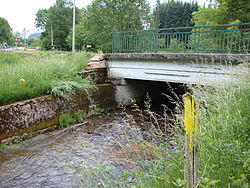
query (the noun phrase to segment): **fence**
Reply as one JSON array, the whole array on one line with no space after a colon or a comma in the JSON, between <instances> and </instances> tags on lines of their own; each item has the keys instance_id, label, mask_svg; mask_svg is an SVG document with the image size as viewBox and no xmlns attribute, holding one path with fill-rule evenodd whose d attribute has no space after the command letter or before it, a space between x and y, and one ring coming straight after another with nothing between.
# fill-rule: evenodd
<instances>
[{"instance_id":1,"label":"fence","mask_svg":"<svg viewBox=\"0 0 250 188\"><path fill-rule=\"evenodd\" d=\"M240 53L248 53L250 49L250 23L242 23L240 24L232 24L220 25L202 26L186 27L170 28L166 28L146 30L128 31L120 32L116 32L112 33L112 53L123 52L156 52L160 51L171 52L216 52L223 53L221 52Z\"/></svg>"}]
</instances>

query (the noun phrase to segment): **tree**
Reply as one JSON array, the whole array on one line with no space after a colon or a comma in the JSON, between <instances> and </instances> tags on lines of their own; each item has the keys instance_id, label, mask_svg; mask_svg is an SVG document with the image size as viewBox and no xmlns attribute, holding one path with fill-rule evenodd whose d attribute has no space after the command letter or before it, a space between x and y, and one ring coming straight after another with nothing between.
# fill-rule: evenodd
<instances>
[{"instance_id":1,"label":"tree","mask_svg":"<svg viewBox=\"0 0 250 188\"><path fill-rule=\"evenodd\" d=\"M122 31L143 29L143 23L150 23L150 8L147 0L93 0L92 4L85 9L80 23L81 29L76 32L76 36L80 34L84 37L80 43L91 44L95 47L96 50L101 50L105 52L111 51L111 33L117 31ZM80 41L76 39L76 44Z\"/></svg>"},{"instance_id":2,"label":"tree","mask_svg":"<svg viewBox=\"0 0 250 188\"><path fill-rule=\"evenodd\" d=\"M197 2L192 2L188 3L186 2L184 3L180 1L173 0L169 0L168 2L162 3L157 2L157 7L155 11L154 9L154 14L156 18L158 17L157 14L159 14L159 28L176 27L181 27L190 26L194 25L194 24L192 20L192 13L198 10L198 6ZM156 12L159 11L159 13Z\"/></svg>"},{"instance_id":3,"label":"tree","mask_svg":"<svg viewBox=\"0 0 250 188\"><path fill-rule=\"evenodd\" d=\"M250 22L250 1L248 0L216 0L216 1L219 5L219 9L222 9L222 14L224 14L226 18L225 21L230 22L235 22L233 21L238 20L242 23L245 23Z\"/></svg>"},{"instance_id":4,"label":"tree","mask_svg":"<svg viewBox=\"0 0 250 188\"><path fill-rule=\"evenodd\" d=\"M73 5L71 1L65 0L56 0L56 3L48 9L41 9L37 11L35 23L36 27L44 31L41 36L42 44L42 46L46 49L50 49L50 47L52 43L52 36L53 38L53 44L56 45L60 45L63 50L70 50L70 48L67 42L66 41L67 36L68 36L71 30L72 24L73 9L72 8ZM80 13L79 9L76 9L76 22L78 22L80 14L78 13Z\"/></svg>"},{"instance_id":5,"label":"tree","mask_svg":"<svg viewBox=\"0 0 250 188\"><path fill-rule=\"evenodd\" d=\"M220 24L241 23L245 23L250 22L250 1L248 0L236 0L238 1L232 0L214 0L214 3L212 3L207 7L209 8L201 8L196 12L193 13L193 15L194 21L196 26L203 25L216 25Z\"/></svg>"},{"instance_id":6,"label":"tree","mask_svg":"<svg viewBox=\"0 0 250 188\"><path fill-rule=\"evenodd\" d=\"M76 33L75 40L75 48L79 50L83 50L82 49L87 42L85 33L86 32L84 27L82 26L84 25L78 24L77 24L75 29ZM71 49L72 47L72 31L71 31L68 36L66 40L67 42Z\"/></svg>"},{"instance_id":7,"label":"tree","mask_svg":"<svg viewBox=\"0 0 250 188\"><path fill-rule=\"evenodd\" d=\"M193 12L198 10L198 6L197 2L184 3L180 1L172 0L168 0L167 2L161 3L157 0L157 6L155 10L154 11L155 18L157 19L158 25L157 23L157 28L173 28L180 27L193 26L194 24L192 18L192 14ZM172 35L172 38L163 38L158 41L158 45L160 46L164 46L164 48L171 48L175 49L179 44L184 45L188 47L187 42L188 41L191 34L190 32L189 34L181 35ZM174 29L170 31L169 29L168 32L189 32L193 29L189 28L187 29L176 30ZM161 30L160 33L162 32L166 32L166 30Z\"/></svg>"},{"instance_id":8,"label":"tree","mask_svg":"<svg viewBox=\"0 0 250 188\"><path fill-rule=\"evenodd\" d=\"M12 44L13 42L13 37L12 30L7 20L1 17L0 18L0 43L4 43L5 42L9 44Z\"/></svg>"},{"instance_id":9,"label":"tree","mask_svg":"<svg viewBox=\"0 0 250 188\"><path fill-rule=\"evenodd\" d=\"M40 29L43 30L47 28L45 28L48 17L48 9L39 9L37 13L36 12L35 26Z\"/></svg>"}]
</instances>

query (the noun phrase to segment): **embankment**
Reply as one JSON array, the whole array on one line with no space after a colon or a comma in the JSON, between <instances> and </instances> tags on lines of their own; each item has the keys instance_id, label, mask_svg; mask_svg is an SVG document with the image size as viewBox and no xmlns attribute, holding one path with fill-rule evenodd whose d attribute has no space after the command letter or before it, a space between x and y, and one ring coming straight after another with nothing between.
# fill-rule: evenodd
<instances>
[{"instance_id":1,"label":"embankment","mask_svg":"<svg viewBox=\"0 0 250 188\"><path fill-rule=\"evenodd\" d=\"M108 84L98 84L96 89L91 96L81 93L74 94L70 98L66 98L50 96L44 96L28 100L23 101L8 105L0 107L0 141L13 136L17 136L22 134L31 132L46 128L52 126L57 125L59 121L60 114L66 112L73 112L79 110L84 110L88 111L90 106L95 105L98 107L108 109L114 107L115 103L114 95L114 91L112 85Z\"/></svg>"}]
</instances>

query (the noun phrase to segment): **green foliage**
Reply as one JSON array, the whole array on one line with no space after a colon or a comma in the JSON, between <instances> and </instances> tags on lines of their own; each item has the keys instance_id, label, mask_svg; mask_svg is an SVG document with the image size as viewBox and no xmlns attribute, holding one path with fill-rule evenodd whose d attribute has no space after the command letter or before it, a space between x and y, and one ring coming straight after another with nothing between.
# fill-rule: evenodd
<instances>
[{"instance_id":1,"label":"green foliage","mask_svg":"<svg viewBox=\"0 0 250 188\"><path fill-rule=\"evenodd\" d=\"M19 59L18 55L14 54L0 53L0 64L13 64L18 63Z\"/></svg>"},{"instance_id":2,"label":"green foliage","mask_svg":"<svg viewBox=\"0 0 250 188\"><path fill-rule=\"evenodd\" d=\"M80 110L76 112L73 114L73 117L75 120L77 122L87 117L88 115L88 113L82 110Z\"/></svg>"},{"instance_id":3,"label":"green foliage","mask_svg":"<svg viewBox=\"0 0 250 188\"><path fill-rule=\"evenodd\" d=\"M58 96L67 97L69 94L77 92L83 92L89 95L92 90L93 90L94 86L90 84L88 80L87 79L83 79L79 77L78 80L76 77L74 82L74 80L64 80L66 81L61 80L53 81L51 84L51 89L50 93L53 95Z\"/></svg>"},{"instance_id":4,"label":"green foliage","mask_svg":"<svg viewBox=\"0 0 250 188\"><path fill-rule=\"evenodd\" d=\"M222 14L220 9L211 7L207 7L209 8L199 8L199 10L198 11L193 13L193 19L195 23L196 26L216 25L221 24L226 24L221 22L222 17L221 19L221 14Z\"/></svg>"},{"instance_id":5,"label":"green foliage","mask_svg":"<svg viewBox=\"0 0 250 188\"><path fill-rule=\"evenodd\" d=\"M73 16L72 2L67 0L56 0L56 3L48 9L39 9L36 15L36 21L35 23L37 28L39 28L44 31L41 36L42 44L43 48L48 49L46 50L50 49L51 43L51 35L53 35L53 41L54 45L59 45L61 46L63 50L68 50L70 49L68 43L67 45L66 39L70 32L72 25L72 14ZM78 22L80 15L80 10L76 8L76 22Z\"/></svg>"},{"instance_id":6,"label":"green foliage","mask_svg":"<svg viewBox=\"0 0 250 188\"><path fill-rule=\"evenodd\" d=\"M88 55L87 53L76 54L51 52L52 53L43 53L39 52L31 55L29 54L22 54L0 53L0 75L4 75L0 77L0 105L7 104L17 101L21 100L28 99L50 93L52 91L52 86L57 86L59 91L61 91L59 82L61 82L61 88L67 83L73 83L79 87L74 89L71 91L82 90L89 92L91 86L87 86L89 83L85 80L83 80L76 75L76 73L82 70L85 65L87 61ZM21 79L25 81L24 84L20 84ZM53 84L57 83L57 85ZM55 91L54 87L53 91Z\"/></svg>"},{"instance_id":7,"label":"green foliage","mask_svg":"<svg viewBox=\"0 0 250 188\"><path fill-rule=\"evenodd\" d=\"M217 25L230 24L234 24L250 22L250 3L243 0L236 1L228 0L216 0L213 5L212 3L206 8L201 8L196 12L193 13L193 19L196 26ZM199 33L199 40L195 35L197 34L192 34L191 41L195 41L197 47L198 45L198 39L200 44L199 43L200 50L204 50L209 49L211 50L222 49L226 50L231 49L242 49L242 53L246 50L246 46L249 42L250 39L247 32L240 31L235 31L230 33L230 38L228 33L220 33L216 34L217 38L216 40L211 40L212 33ZM223 30L238 29L242 29L246 26L239 26L235 27L211 27L199 29L202 31L209 30Z\"/></svg>"},{"instance_id":8,"label":"green foliage","mask_svg":"<svg viewBox=\"0 0 250 188\"><path fill-rule=\"evenodd\" d=\"M9 141L7 141L0 143L0 150L10 149L8 148L13 144L17 144L25 140L33 137L39 134L38 132L33 132L29 133L24 133L23 135L19 136L12 137L14 138Z\"/></svg>"},{"instance_id":9,"label":"green foliage","mask_svg":"<svg viewBox=\"0 0 250 188\"><path fill-rule=\"evenodd\" d=\"M92 105L88 108L90 109L88 115L89 116L91 116L101 114L105 112L106 111L102 108L100 108L95 105Z\"/></svg>"},{"instance_id":10,"label":"green foliage","mask_svg":"<svg viewBox=\"0 0 250 188\"><path fill-rule=\"evenodd\" d=\"M62 129L67 127L72 123L76 122L76 121L72 116L72 115L68 113L64 113L60 115L59 122L59 129Z\"/></svg>"},{"instance_id":11,"label":"green foliage","mask_svg":"<svg viewBox=\"0 0 250 188\"><path fill-rule=\"evenodd\" d=\"M214 89L213 90L209 89L205 90L204 100L206 105L201 107L201 134L199 138L200 166L200 170L201 178L211 181L216 181L216 187L243 187L248 183L250 163L249 162L250 154L249 150L250 120L249 111L250 93L249 74L244 71L241 71L244 76L242 82L238 83L238 86L227 86Z\"/></svg>"},{"instance_id":12,"label":"green foliage","mask_svg":"<svg viewBox=\"0 0 250 188\"><path fill-rule=\"evenodd\" d=\"M115 1L109 0L94 0L84 11L82 19L80 23L82 25L77 27L76 35L82 36L82 38L76 40L77 46L78 48L82 46L82 44L90 44L94 46L96 50L101 50L105 52L111 52L111 32L120 31L132 30L143 29L143 23L150 23L150 15L149 17L150 10L149 5L146 0L119 0Z\"/></svg>"},{"instance_id":13,"label":"green foliage","mask_svg":"<svg viewBox=\"0 0 250 188\"><path fill-rule=\"evenodd\" d=\"M60 115L59 122L59 126L58 124L59 129L63 129L69 126L70 124L79 122L79 121L91 116L103 113L104 111L104 110L95 106L95 107L91 109L87 112L83 110L78 110L77 112L71 113L63 113Z\"/></svg>"},{"instance_id":14,"label":"green foliage","mask_svg":"<svg viewBox=\"0 0 250 188\"><path fill-rule=\"evenodd\" d=\"M214 4L210 4L207 8L199 8L199 10L198 11L193 13L193 15L194 21L196 26L203 25L209 25L228 24L233 23L237 21L237 22L244 23L250 22L250 4L249 0L248 2L244 0L236 0L238 1L232 0L216 0Z\"/></svg>"},{"instance_id":15,"label":"green foliage","mask_svg":"<svg viewBox=\"0 0 250 188\"><path fill-rule=\"evenodd\" d=\"M10 144L9 142L3 142L5 143L0 143L0 150L7 149L9 148Z\"/></svg>"},{"instance_id":16,"label":"green foliage","mask_svg":"<svg viewBox=\"0 0 250 188\"><path fill-rule=\"evenodd\" d=\"M77 24L75 30L76 28L75 44L75 48L79 50L83 50L84 49L86 44L87 44L86 36L85 31L86 33L84 26L80 24ZM71 49L72 47L72 31L71 31L68 36L66 40L68 44L70 47Z\"/></svg>"},{"instance_id":17,"label":"green foliage","mask_svg":"<svg viewBox=\"0 0 250 188\"><path fill-rule=\"evenodd\" d=\"M224 15L225 21L227 20L227 24L229 22L234 22L232 21L238 20L242 23L245 23L250 22L250 2L245 0L236 0L238 1L232 0L215 0L217 1L219 5L219 9L223 10L221 15L225 14Z\"/></svg>"},{"instance_id":18,"label":"green foliage","mask_svg":"<svg viewBox=\"0 0 250 188\"><path fill-rule=\"evenodd\" d=\"M35 24L37 28L41 28L39 29L43 30L45 29L48 17L48 9L39 9L37 13L36 14Z\"/></svg>"},{"instance_id":19,"label":"green foliage","mask_svg":"<svg viewBox=\"0 0 250 188\"><path fill-rule=\"evenodd\" d=\"M159 26L156 27L161 28L180 27L190 26L194 25L194 24L192 20L192 14L193 12L198 10L198 4L193 1L189 3L185 2L184 3L180 1L170 0L168 1L163 3L159 3L159 1L156 8L154 11L155 16L157 17L157 14L159 14ZM158 10L159 12L159 13L157 12Z\"/></svg>"},{"instance_id":20,"label":"green foliage","mask_svg":"<svg viewBox=\"0 0 250 188\"><path fill-rule=\"evenodd\" d=\"M33 47L42 47L42 40L41 42L40 38L30 38L26 40L28 41L27 42L28 46Z\"/></svg>"},{"instance_id":21,"label":"green foliage","mask_svg":"<svg viewBox=\"0 0 250 188\"><path fill-rule=\"evenodd\" d=\"M7 20L1 17L0 18L0 44L5 42L9 44L12 44L13 42L13 36L11 28Z\"/></svg>"}]
</instances>

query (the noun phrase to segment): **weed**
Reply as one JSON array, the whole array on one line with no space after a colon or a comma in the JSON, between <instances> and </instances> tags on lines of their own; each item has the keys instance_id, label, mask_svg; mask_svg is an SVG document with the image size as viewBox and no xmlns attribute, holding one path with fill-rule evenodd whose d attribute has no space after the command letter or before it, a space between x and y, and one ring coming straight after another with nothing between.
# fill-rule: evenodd
<instances>
[{"instance_id":1,"label":"weed","mask_svg":"<svg viewBox=\"0 0 250 188\"><path fill-rule=\"evenodd\" d=\"M63 129L67 127L72 123L75 123L76 121L72 116L72 115L68 113L64 113L60 115L59 122L59 129Z\"/></svg>"},{"instance_id":2,"label":"weed","mask_svg":"<svg viewBox=\"0 0 250 188\"><path fill-rule=\"evenodd\" d=\"M73 115L74 120L77 122L81 120L82 120L88 116L88 113L83 110L78 110L80 111L75 112Z\"/></svg>"},{"instance_id":3,"label":"weed","mask_svg":"<svg viewBox=\"0 0 250 188\"><path fill-rule=\"evenodd\" d=\"M8 149L11 143L9 142L3 142L5 143L1 143L0 146L0 150L7 149Z\"/></svg>"},{"instance_id":4,"label":"weed","mask_svg":"<svg viewBox=\"0 0 250 188\"><path fill-rule=\"evenodd\" d=\"M91 107L93 108L88 111L90 112L87 112L83 110L78 110L77 112L71 113L62 113L60 116L59 120L59 124L58 128L61 129L63 129L69 126L70 124L74 123L79 122L79 121L91 116L103 113L104 111L104 110L95 106L96 107Z\"/></svg>"},{"instance_id":5,"label":"weed","mask_svg":"<svg viewBox=\"0 0 250 188\"><path fill-rule=\"evenodd\" d=\"M16 136L14 137L9 141L4 142L0 143L0 150L3 149L8 149L10 145L11 146L13 144L17 144L25 140L33 137L37 135L39 133L35 132L30 132L32 133L26 133L20 136Z\"/></svg>"},{"instance_id":6,"label":"weed","mask_svg":"<svg viewBox=\"0 0 250 188\"><path fill-rule=\"evenodd\" d=\"M90 105L89 108L88 116L91 116L101 114L105 112L106 111L102 108L100 108L95 105Z\"/></svg>"}]
</instances>

